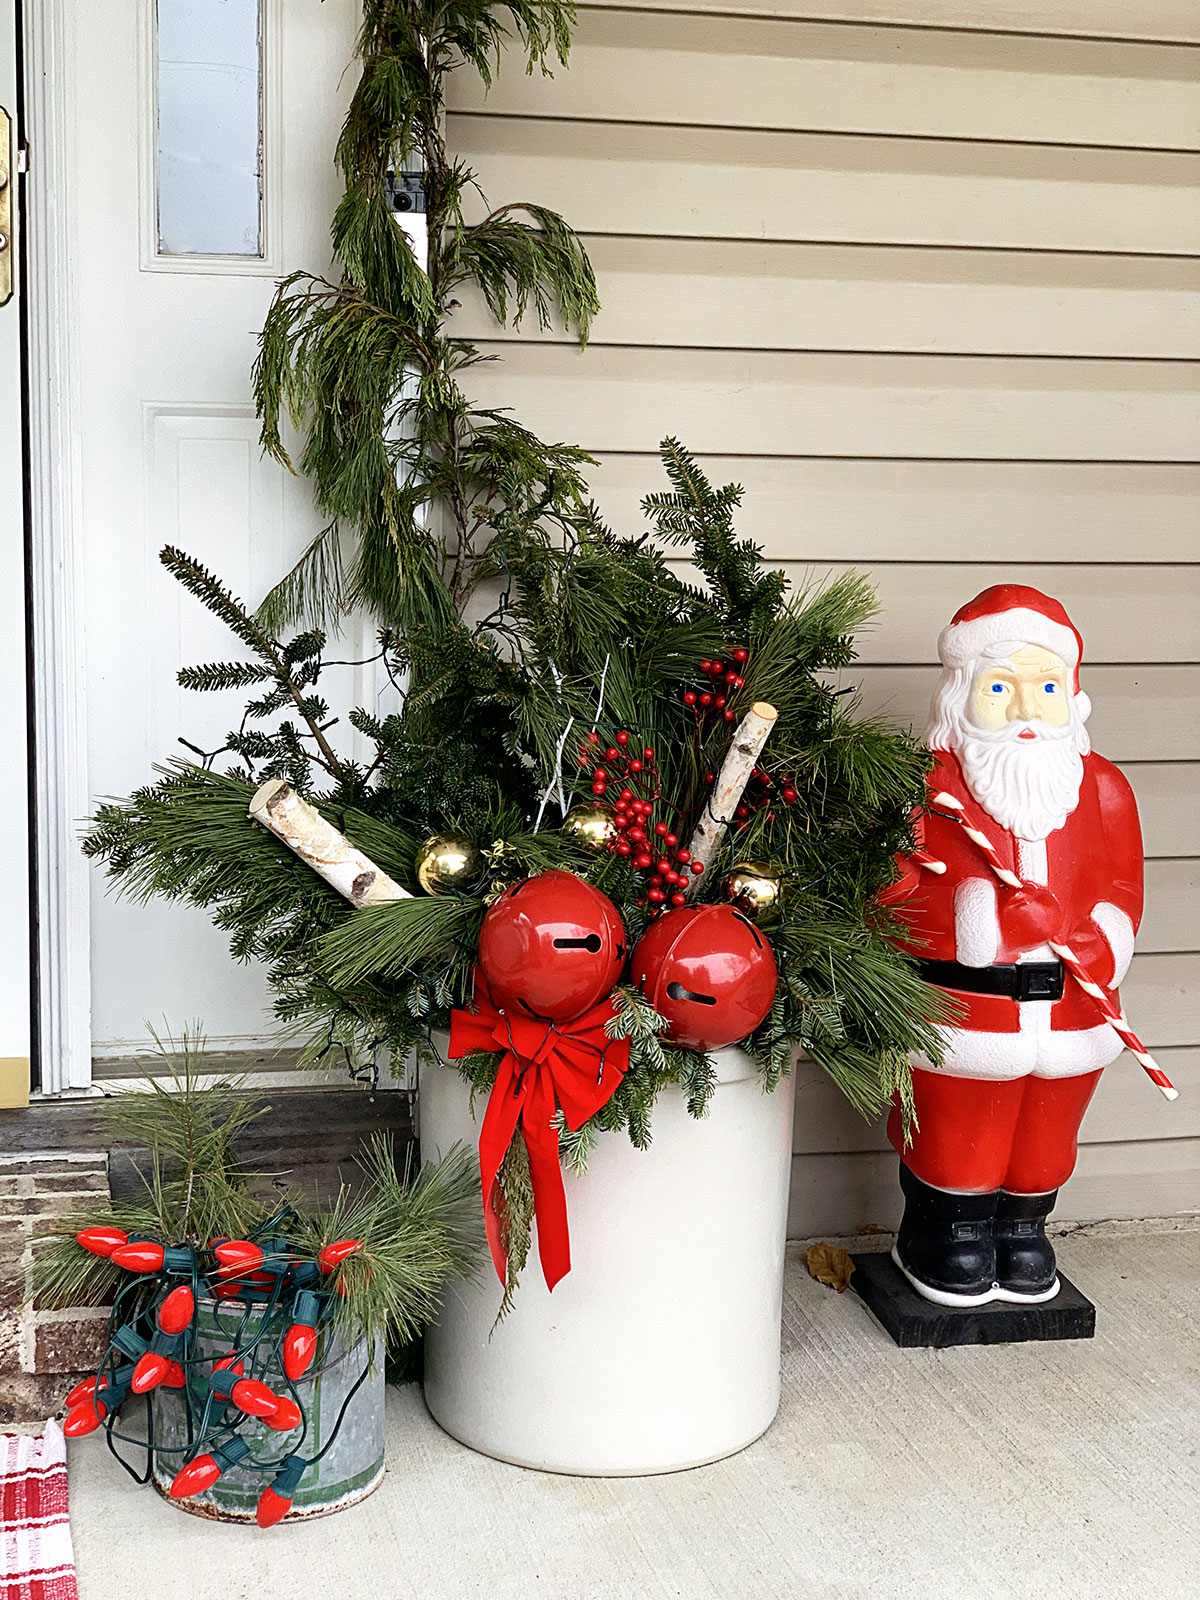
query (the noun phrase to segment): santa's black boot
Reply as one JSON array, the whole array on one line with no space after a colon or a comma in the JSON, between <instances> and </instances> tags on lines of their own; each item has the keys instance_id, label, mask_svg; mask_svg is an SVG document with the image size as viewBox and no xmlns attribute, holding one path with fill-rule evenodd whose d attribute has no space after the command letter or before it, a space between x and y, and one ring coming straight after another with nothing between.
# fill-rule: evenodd
<instances>
[{"instance_id":1,"label":"santa's black boot","mask_svg":"<svg viewBox=\"0 0 1200 1600\"><path fill-rule=\"evenodd\" d=\"M984 1304L997 1297L995 1248L992 1237L992 1223L997 1201L996 1192L979 1194L942 1190L925 1184L902 1162L900 1166L900 1181L906 1204L892 1257L917 1292L934 1303L951 1307L968 1307Z\"/></svg>"},{"instance_id":2,"label":"santa's black boot","mask_svg":"<svg viewBox=\"0 0 1200 1600\"><path fill-rule=\"evenodd\" d=\"M1016 1303L1037 1304L1051 1299L1060 1291L1054 1250L1045 1233L1045 1223L1056 1202L1057 1191L1034 1195L1019 1195L1001 1191L998 1200L994 1229L998 1298Z\"/></svg>"}]
</instances>

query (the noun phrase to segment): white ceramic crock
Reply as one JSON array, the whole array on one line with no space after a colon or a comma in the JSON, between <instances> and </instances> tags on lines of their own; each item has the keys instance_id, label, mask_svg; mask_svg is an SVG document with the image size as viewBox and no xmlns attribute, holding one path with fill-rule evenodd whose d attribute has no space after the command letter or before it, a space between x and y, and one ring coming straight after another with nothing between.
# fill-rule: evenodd
<instances>
[{"instance_id":1,"label":"white ceramic crock","mask_svg":"<svg viewBox=\"0 0 1200 1600\"><path fill-rule=\"evenodd\" d=\"M601 1134L582 1178L565 1172L573 1268L550 1295L541 1276L535 1242L510 1315L492 1332L502 1290L489 1264L475 1285L452 1291L439 1322L426 1334L425 1391L430 1413L449 1434L482 1453L529 1468L584 1475L634 1475L676 1471L720 1459L747 1446L771 1424L779 1403L781 1307L791 1150L792 1080L767 1095L753 1061L737 1047L714 1052L720 1080L707 1117L693 1119L679 1090L665 1090L654 1107L652 1148L638 1152L623 1133ZM424 1160L434 1161L457 1141L476 1144L483 1109L452 1066L422 1071L419 1126Z\"/></svg>"}]
</instances>

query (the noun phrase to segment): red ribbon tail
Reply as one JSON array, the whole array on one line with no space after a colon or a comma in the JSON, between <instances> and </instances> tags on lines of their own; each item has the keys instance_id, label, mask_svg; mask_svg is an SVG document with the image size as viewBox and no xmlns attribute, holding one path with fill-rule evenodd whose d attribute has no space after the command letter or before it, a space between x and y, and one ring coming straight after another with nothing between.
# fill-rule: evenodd
<instances>
[{"instance_id":1,"label":"red ribbon tail","mask_svg":"<svg viewBox=\"0 0 1200 1600\"><path fill-rule=\"evenodd\" d=\"M497 1180L499 1170L520 1120L525 1094L518 1086L513 1057L507 1053L502 1061L486 1107L479 1142L479 1156L486 1236L495 1269L502 1284L507 1283L507 1255L503 1235L503 1213L501 1191Z\"/></svg>"},{"instance_id":2,"label":"red ribbon tail","mask_svg":"<svg viewBox=\"0 0 1200 1600\"><path fill-rule=\"evenodd\" d=\"M539 1068L529 1090L523 1120L523 1130L529 1155L540 1263L547 1286L551 1291L570 1270L571 1262L567 1206L559 1155L559 1134L554 1124L555 1102L553 1085L548 1069Z\"/></svg>"}]
</instances>

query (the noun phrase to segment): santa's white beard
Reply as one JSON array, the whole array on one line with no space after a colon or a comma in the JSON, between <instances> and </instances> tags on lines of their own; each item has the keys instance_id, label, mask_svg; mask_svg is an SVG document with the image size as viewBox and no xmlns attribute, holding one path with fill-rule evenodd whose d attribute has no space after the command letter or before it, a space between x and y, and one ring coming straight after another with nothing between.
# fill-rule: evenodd
<instances>
[{"instance_id":1,"label":"santa's white beard","mask_svg":"<svg viewBox=\"0 0 1200 1600\"><path fill-rule=\"evenodd\" d=\"M970 794L1004 829L1025 840L1040 840L1059 828L1076 807L1083 775L1083 762L1074 726L1048 728L1041 724L1011 724L999 734L982 735L963 726L954 747ZM1036 741L1018 738L1022 726L1032 726L1038 734Z\"/></svg>"}]
</instances>

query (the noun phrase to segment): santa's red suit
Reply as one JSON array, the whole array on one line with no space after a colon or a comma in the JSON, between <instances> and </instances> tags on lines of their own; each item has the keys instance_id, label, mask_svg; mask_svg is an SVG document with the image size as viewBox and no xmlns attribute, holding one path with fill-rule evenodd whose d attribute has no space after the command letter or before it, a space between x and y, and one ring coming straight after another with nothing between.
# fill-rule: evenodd
<instances>
[{"instance_id":1,"label":"santa's red suit","mask_svg":"<svg viewBox=\"0 0 1200 1600\"><path fill-rule=\"evenodd\" d=\"M929 781L930 795L944 789L963 803L963 819L988 837L1006 866L1031 887L1025 892L1004 887L958 822L935 811L918 828L924 850L947 867L940 875L908 862L889 900L897 901L926 976L946 989L961 1009L961 1018L944 1031L947 1049L940 1065L920 1056L913 1061L918 1127L907 1145L898 1111L889 1120L889 1137L906 1165L923 1183L945 1191L1038 1195L1056 1190L1074 1171L1079 1125L1104 1068L1120 1054L1123 1043L1047 945L1050 938L1070 946L1119 1010L1118 986L1129 965L1142 910L1142 848L1135 799L1124 775L1100 755L1084 753L1077 800L1064 821L1041 839L1019 838L1000 824L973 796L954 749L941 749ZM1053 649L1071 669L1081 728L1088 704L1078 691L1079 637L1056 601L1019 586L1000 586L963 608L938 644L947 674L970 671L981 650L1006 639ZM1010 992L966 992L967 983Z\"/></svg>"}]
</instances>

